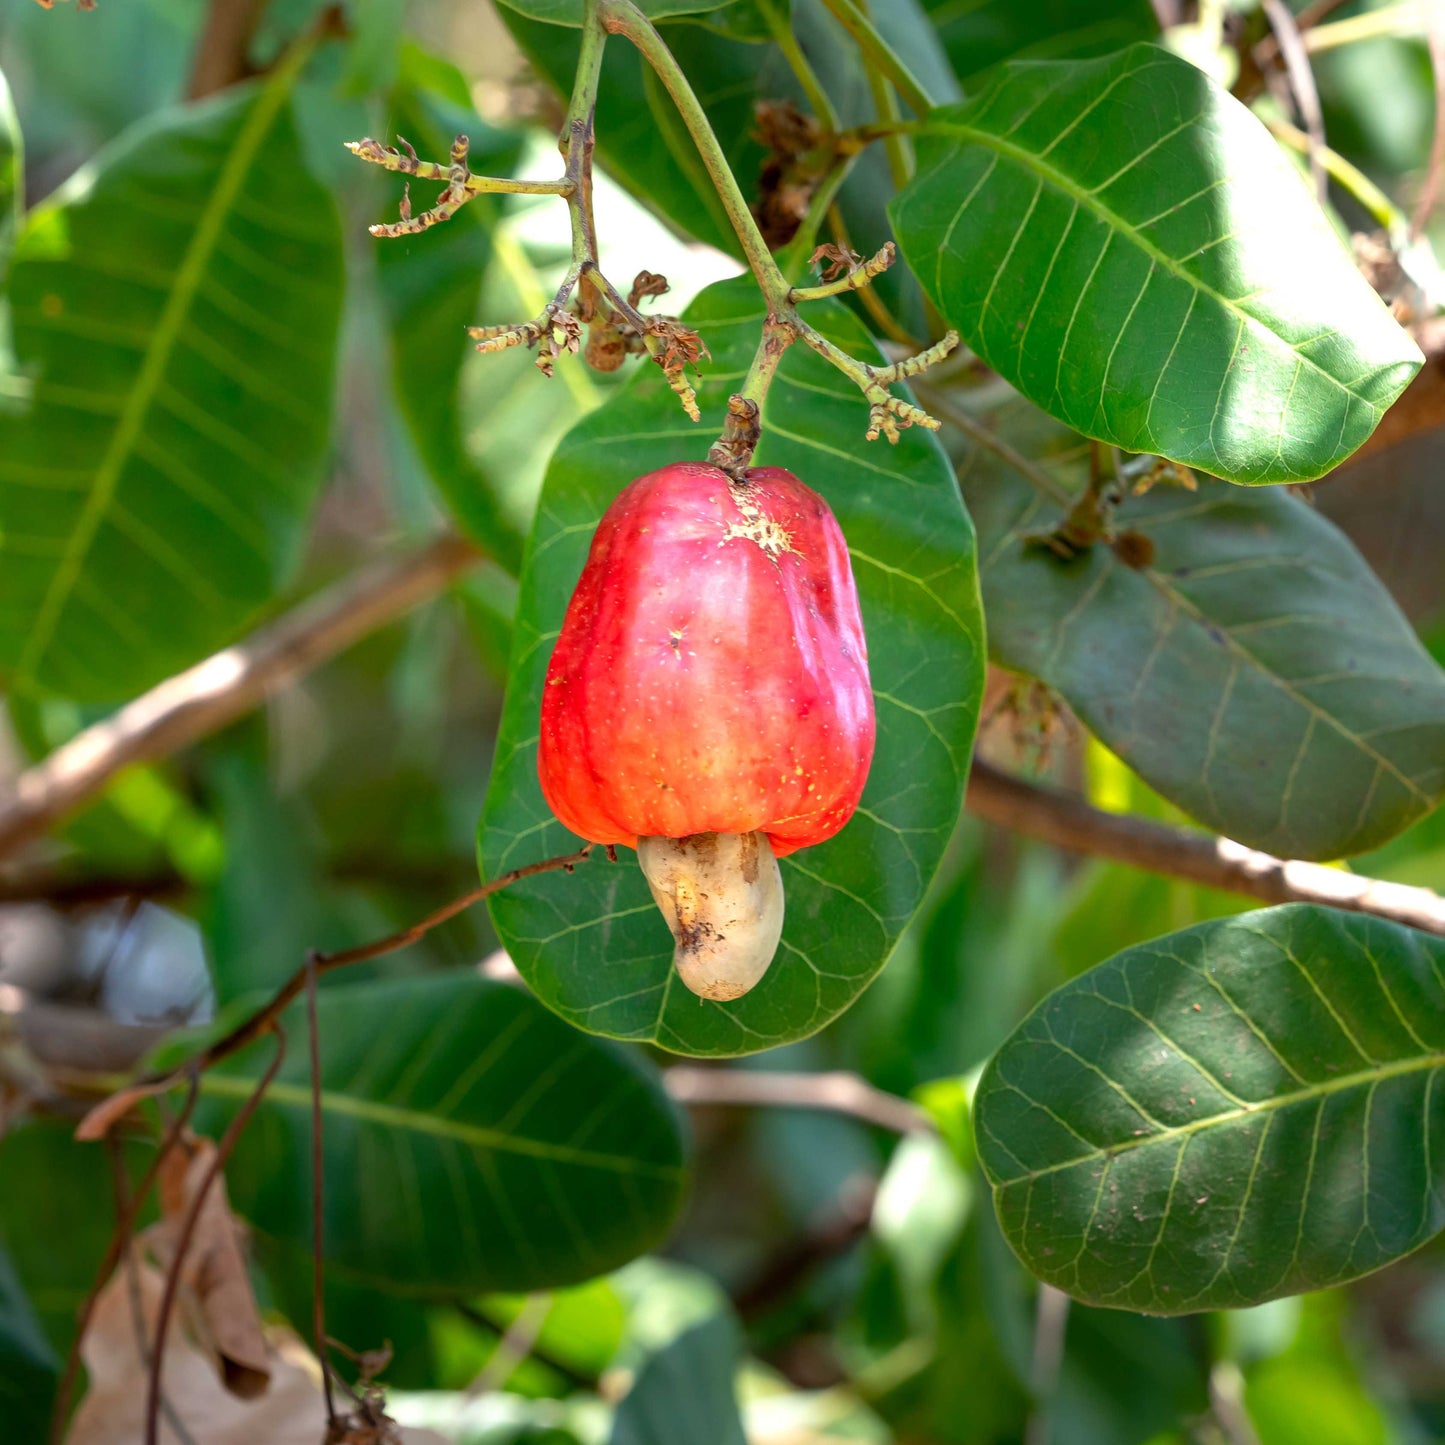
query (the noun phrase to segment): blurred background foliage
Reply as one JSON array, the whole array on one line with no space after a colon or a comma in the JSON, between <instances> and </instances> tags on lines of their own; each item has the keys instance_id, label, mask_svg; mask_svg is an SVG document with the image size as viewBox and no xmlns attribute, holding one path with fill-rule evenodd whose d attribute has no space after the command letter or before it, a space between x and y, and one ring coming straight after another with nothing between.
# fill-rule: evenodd
<instances>
[{"instance_id":1,"label":"blurred background foliage","mask_svg":"<svg viewBox=\"0 0 1445 1445\"><path fill-rule=\"evenodd\" d=\"M1445 1245L1437 1244L1355 1287L1237 1312L1167 1321L1064 1304L1032 1284L1001 1239L971 1152L969 1098L976 1069L1046 991L1133 942L1244 907L1239 899L1108 863L1079 860L964 818L928 901L878 982L826 1033L743 1064L759 1070L854 1070L885 1091L918 1099L937 1127L898 1137L847 1118L792 1110L696 1110L690 1203L663 1252L571 1290L443 1299L329 1279L329 1331L360 1350L391 1342L391 1413L461 1441L697 1445L834 1440L1079 1445L1222 1441L1234 1445L1407 1445L1445 1438ZM499 197L429 235L377 245L365 224L395 210L397 180L351 160L340 141L399 130L430 155L457 129L472 135L474 164L550 175L570 33L503 19L483 0L351 0L349 40L320 48L296 90L304 162L338 207L346 276L334 422L321 491L261 616L450 519L478 535L500 562L296 683L256 715L164 765L134 769L0 882L0 979L54 1005L54 1048L96 1016L157 1033L275 985L311 947L335 948L400 928L468 887L506 668L517 554L551 449L618 381L567 363L544 385L523 349L480 359L456 344L459 325L534 314L565 268L565 224L556 201ZM24 194L36 204L132 127L146 125L184 96L206 7L189 0L104 0L94 13L0 0L0 61L24 135ZM24 1441L38 1439L55 1373L111 1229L111 1164L53 1118L0 1114L0 1402ZM605 270L665 273L671 310L738 267L663 135L636 108L636 73L603 96L598 216ZM1313 491L1314 502L1353 538L1440 660L1445 661L1445 431L1429 431L1349 465ZM1418 25L1323 52L1316 62L1330 143L1404 207L1419 189L1434 123L1432 72ZM1009 55L1093 54L1159 32L1144 0L930 0L957 92ZM983 754L1079 785L1101 808L1180 819L1046 696L998 676L984 723ZM761 164L750 105L772 52L690 21L666 29L694 76L734 90L724 141L747 189ZM53 695L14 693L0 750L0 773L11 775L106 710ZM471 909L404 955L363 966L380 980L470 968L495 950L484 909ZM1355 866L1387 878L1445 889L1445 814L1436 813ZM258 1239L256 1284L269 1311L301 1323L308 1306L293 1260L271 1258ZM272 0L251 52L263 64L314 17L312 0ZM849 188L860 249L884 220L862 169ZM1250 0L1229 0L1230 24L1257 22ZM1347 225L1367 224L1349 196L1335 195ZM1353 2L1339 18L1389 9ZM113 1067L136 1054L128 1034Z\"/></svg>"}]
</instances>

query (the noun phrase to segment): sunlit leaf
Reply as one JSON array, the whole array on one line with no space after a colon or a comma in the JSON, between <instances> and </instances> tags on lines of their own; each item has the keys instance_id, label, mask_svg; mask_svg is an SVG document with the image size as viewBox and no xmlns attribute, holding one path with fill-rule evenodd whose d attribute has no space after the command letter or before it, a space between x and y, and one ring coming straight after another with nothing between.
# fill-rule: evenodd
<instances>
[{"instance_id":1,"label":"sunlit leaf","mask_svg":"<svg viewBox=\"0 0 1445 1445\"><path fill-rule=\"evenodd\" d=\"M1445 1224L1445 1182L1440 1175L1445 1114L1433 1093L1445 1061L1445 942L1374 918L1295 904L1201 925L1125 951L1051 994L1013 1033L987 1067L974 1102L978 1145L1005 1233L1025 1264L1041 1278L1090 1303L1168 1314L1240 1306L1340 1283L1379 1268L1424 1243Z\"/></svg>"},{"instance_id":2,"label":"sunlit leaf","mask_svg":"<svg viewBox=\"0 0 1445 1445\"><path fill-rule=\"evenodd\" d=\"M228 641L271 594L293 561L319 477L330 422L333 356L342 285L339 225L332 201L304 170L290 116L287 70L259 89L247 87L200 106L166 112L129 134L25 220L9 275L17 354L33 385L29 402L0 417L0 565L7 581L0 607L0 670L17 684L90 700L110 700L138 689Z\"/></svg>"},{"instance_id":3,"label":"sunlit leaf","mask_svg":"<svg viewBox=\"0 0 1445 1445\"><path fill-rule=\"evenodd\" d=\"M318 1001L326 1158L326 1256L342 1280L436 1298L465 1297L492 1290L532 1291L591 1278L662 1242L681 1201L685 1170L679 1120L653 1073L637 1058L567 1027L522 991L461 972L324 989ZM292 1043L281 1072L239 1144L227 1176L234 1208L264 1234L302 1245L310 1238L310 1086L303 1017L297 1009L285 1022ZM211 1130L250 1093L273 1045L268 1040L204 1078L201 1127Z\"/></svg>"},{"instance_id":4,"label":"sunlit leaf","mask_svg":"<svg viewBox=\"0 0 1445 1445\"><path fill-rule=\"evenodd\" d=\"M849 541L866 634L878 716L878 744L860 809L838 836L781 862L788 910L780 952L761 984L735 1003L701 1002L674 978L671 938L629 850L613 865L598 852L572 875L546 874L493 896L493 916L502 940L538 997L578 1026L613 1036L651 1040L678 1053L723 1055L752 1052L813 1033L847 1007L881 968L934 873L957 816L980 699L982 630L975 588L973 535L945 457L927 432L909 430L895 448L862 441L868 410L851 383L800 345L789 352L767 401L757 464L786 466L825 495ZM541 795L535 759L540 695L550 650L600 514L628 481L669 462L702 458L720 426L726 396L747 369L765 315L755 285L746 279L710 288L687 314L713 353L701 370L703 424L689 424L655 369L572 431L557 451L546 481L523 575L509 690L479 849L485 876L576 847L576 840L553 819ZM813 315L838 343L860 352L871 343L840 309L829 305Z\"/></svg>"},{"instance_id":5,"label":"sunlit leaf","mask_svg":"<svg viewBox=\"0 0 1445 1445\"><path fill-rule=\"evenodd\" d=\"M1083 433L1134 451L1158 453L1240 483L1318 478L1361 444L1422 363L1419 351L1366 283L1294 169L1252 113L1187 62L1151 45L1139 45L1097 61L1009 63L973 102L934 113L919 144L919 173L890 209L902 249L933 301L981 357L1032 400Z\"/></svg>"},{"instance_id":6,"label":"sunlit leaf","mask_svg":"<svg viewBox=\"0 0 1445 1445\"><path fill-rule=\"evenodd\" d=\"M20 222L24 203L22 139L18 121L3 72L0 72L0 274L2 274L14 233Z\"/></svg>"}]
</instances>

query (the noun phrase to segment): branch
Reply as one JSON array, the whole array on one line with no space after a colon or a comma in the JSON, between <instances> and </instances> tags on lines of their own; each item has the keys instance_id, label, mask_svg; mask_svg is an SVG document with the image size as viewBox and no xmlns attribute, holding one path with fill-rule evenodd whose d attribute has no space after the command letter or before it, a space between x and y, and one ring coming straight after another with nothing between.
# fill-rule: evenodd
<instances>
[{"instance_id":1,"label":"branch","mask_svg":"<svg viewBox=\"0 0 1445 1445\"><path fill-rule=\"evenodd\" d=\"M1028 783L975 759L968 784L966 806L978 817L1071 851L1110 859L1130 866L1259 899L1266 903L1304 902L1368 914L1445 937L1445 898L1427 889L1360 876L1320 864L1276 858L1221 837L1103 811L1059 790Z\"/></svg>"},{"instance_id":2,"label":"branch","mask_svg":"<svg viewBox=\"0 0 1445 1445\"><path fill-rule=\"evenodd\" d=\"M211 0L204 28L198 43L186 91L186 100L201 99L247 78L252 72L249 62L250 45L269 0Z\"/></svg>"},{"instance_id":3,"label":"branch","mask_svg":"<svg viewBox=\"0 0 1445 1445\"><path fill-rule=\"evenodd\" d=\"M932 1132L934 1125L925 1111L910 1101L878 1089L855 1074L839 1071L813 1074L765 1070L726 1069L678 1065L665 1070L663 1077L671 1098L684 1105L777 1107L818 1110L842 1114L899 1134Z\"/></svg>"},{"instance_id":4,"label":"branch","mask_svg":"<svg viewBox=\"0 0 1445 1445\"><path fill-rule=\"evenodd\" d=\"M284 685L440 592L480 560L480 552L464 540L447 534L407 557L377 565L312 598L248 638L161 683L107 719L89 727L21 775L8 792L0 793L0 856L64 818L94 798L126 766L162 758L209 735L238 719Z\"/></svg>"}]
</instances>

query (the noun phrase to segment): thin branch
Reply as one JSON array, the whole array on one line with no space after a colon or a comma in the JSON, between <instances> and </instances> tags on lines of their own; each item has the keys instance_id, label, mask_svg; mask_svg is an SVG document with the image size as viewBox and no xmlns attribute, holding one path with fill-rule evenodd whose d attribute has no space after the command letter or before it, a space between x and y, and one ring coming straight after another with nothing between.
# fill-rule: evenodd
<instances>
[{"instance_id":1,"label":"thin branch","mask_svg":"<svg viewBox=\"0 0 1445 1445\"><path fill-rule=\"evenodd\" d=\"M480 561L480 552L467 541L447 534L401 560L388 560L312 598L253 635L154 687L107 719L86 729L21 775L8 792L0 793L0 856L48 828L96 797L116 774L128 766L167 756L227 726L297 677L440 592Z\"/></svg>"},{"instance_id":2,"label":"thin branch","mask_svg":"<svg viewBox=\"0 0 1445 1445\"><path fill-rule=\"evenodd\" d=\"M205 25L198 42L186 91L186 99L195 100L208 96L247 78L253 72L249 63L250 46L257 27L268 4L268 0L210 0Z\"/></svg>"},{"instance_id":3,"label":"thin branch","mask_svg":"<svg viewBox=\"0 0 1445 1445\"><path fill-rule=\"evenodd\" d=\"M77 1130L77 1139L100 1138L141 1099L169 1090L181 1077L194 1071L202 1072L250 1044L277 1025L278 1016L300 995L313 971L317 976L358 962L371 960L404 949L444 923L490 895L521 880L552 871L570 872L590 855L593 845L589 843L575 852L524 865L476 887L406 929L370 943L330 953L312 950L307 959L262 1007L178 1069L147 1076L114 1092L89 1111Z\"/></svg>"},{"instance_id":4,"label":"thin branch","mask_svg":"<svg viewBox=\"0 0 1445 1445\"><path fill-rule=\"evenodd\" d=\"M1071 1301L1068 1295L1050 1284L1041 1283L1038 1290L1030 1378L1033 1406L1026 1425L1024 1445L1048 1445L1052 1437L1053 1412L1058 1389Z\"/></svg>"},{"instance_id":5,"label":"thin branch","mask_svg":"<svg viewBox=\"0 0 1445 1445\"><path fill-rule=\"evenodd\" d=\"M1445 937L1445 898L1427 889L1366 877L1316 863L1277 858L1218 836L1101 811L1074 796L1019 779L976 759L969 778L966 801L969 811L992 822L1076 853L1106 858L1145 870L1260 899L1266 903L1305 902L1372 915Z\"/></svg>"},{"instance_id":6,"label":"thin branch","mask_svg":"<svg viewBox=\"0 0 1445 1445\"><path fill-rule=\"evenodd\" d=\"M337 1415L333 1393L332 1374L326 1344L324 1288L324 1185L323 1110L317 1006L317 957L314 951L308 955L305 967L305 982L309 1069L311 1086L311 1153L313 1208L312 1232L313 1286L312 1318L314 1349L320 1367L329 1435L336 1435Z\"/></svg>"},{"instance_id":7,"label":"thin branch","mask_svg":"<svg viewBox=\"0 0 1445 1445\"><path fill-rule=\"evenodd\" d=\"M678 1065L665 1070L663 1077L669 1094L677 1102L690 1106L727 1106L795 1108L838 1113L899 1134L933 1132L934 1125L926 1112L912 1102L874 1087L858 1075L846 1072L802 1073L767 1070L728 1069Z\"/></svg>"},{"instance_id":8,"label":"thin branch","mask_svg":"<svg viewBox=\"0 0 1445 1445\"><path fill-rule=\"evenodd\" d=\"M1308 53L1295 17L1283 0L1261 0L1261 4L1276 41L1300 118L1309 138L1308 160L1317 200L1323 206L1327 201L1327 173L1321 157L1326 141L1322 108Z\"/></svg>"},{"instance_id":9,"label":"thin branch","mask_svg":"<svg viewBox=\"0 0 1445 1445\"><path fill-rule=\"evenodd\" d=\"M1411 240L1418 240L1423 233L1438 198L1445 167L1445 5L1439 0L1433 0L1427 18L1427 47L1431 63L1434 101L1434 128L1426 175L1410 221L1409 234Z\"/></svg>"},{"instance_id":10,"label":"thin branch","mask_svg":"<svg viewBox=\"0 0 1445 1445\"><path fill-rule=\"evenodd\" d=\"M274 1020L271 1027L277 1041L274 1056L252 1092L229 1125L194 1195L177 1238L174 1257L166 1276L157 1316L147 1388L144 1445L158 1445L162 1380L166 1336L186 1256L207 1196L244 1129L264 1096L281 1064L285 1053L285 1034Z\"/></svg>"}]
</instances>

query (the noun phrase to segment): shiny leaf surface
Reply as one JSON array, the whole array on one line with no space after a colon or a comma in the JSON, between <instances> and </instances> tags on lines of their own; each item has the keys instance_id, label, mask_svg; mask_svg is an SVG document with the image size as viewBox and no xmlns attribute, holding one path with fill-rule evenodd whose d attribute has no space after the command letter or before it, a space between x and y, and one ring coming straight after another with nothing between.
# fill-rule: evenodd
<instances>
[{"instance_id":1,"label":"shiny leaf surface","mask_svg":"<svg viewBox=\"0 0 1445 1445\"><path fill-rule=\"evenodd\" d=\"M1373 1271L1419 1246L1445 1226L1445 1111L1435 1084L1445 1061L1445 942L1396 925L1312 906L1292 905L1207 923L1125 951L1051 994L1012 1034L987 1067L974 1102L978 1145L1005 1233L1025 1264L1041 1278L1090 1303L1167 1314L1253 1305L1278 1296L1331 1286Z\"/></svg>"},{"instance_id":2,"label":"shiny leaf surface","mask_svg":"<svg viewBox=\"0 0 1445 1445\"><path fill-rule=\"evenodd\" d=\"M1294 169L1256 117L1192 65L1154 46L1142 44L1098 61L1009 63L973 102L933 113L919 148L919 173L890 209L902 249L928 294L969 345L1024 394L1077 430L1131 451L1158 453L1236 482L1304 481L1324 474L1362 443L1422 363L1420 353L1357 270Z\"/></svg>"}]
</instances>

